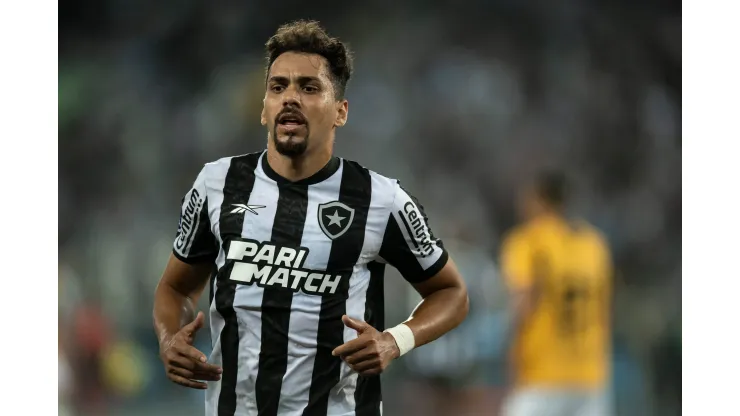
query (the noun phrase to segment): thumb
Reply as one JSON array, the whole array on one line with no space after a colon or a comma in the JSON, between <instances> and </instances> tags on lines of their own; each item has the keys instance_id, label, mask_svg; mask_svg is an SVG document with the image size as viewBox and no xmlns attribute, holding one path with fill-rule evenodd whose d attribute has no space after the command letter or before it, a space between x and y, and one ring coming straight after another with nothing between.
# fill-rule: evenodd
<instances>
[{"instance_id":1,"label":"thumb","mask_svg":"<svg viewBox=\"0 0 740 416\"><path fill-rule=\"evenodd\" d=\"M343 323L349 328L356 330L359 333L363 333L367 329L369 325L365 322L353 319L346 315L343 315L342 318Z\"/></svg>"},{"instance_id":2,"label":"thumb","mask_svg":"<svg viewBox=\"0 0 740 416\"><path fill-rule=\"evenodd\" d=\"M199 311L195 319L190 323L183 328L184 329L190 333L193 334L203 327L204 323L204 315L202 311Z\"/></svg>"}]
</instances>

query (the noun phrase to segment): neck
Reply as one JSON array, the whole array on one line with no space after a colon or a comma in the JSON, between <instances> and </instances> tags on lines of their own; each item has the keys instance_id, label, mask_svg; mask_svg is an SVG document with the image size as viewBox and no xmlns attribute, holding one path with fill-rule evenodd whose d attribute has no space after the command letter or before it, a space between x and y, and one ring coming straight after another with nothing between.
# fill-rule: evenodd
<instances>
[{"instance_id":1,"label":"neck","mask_svg":"<svg viewBox=\"0 0 740 416\"><path fill-rule=\"evenodd\" d=\"M280 176L292 182L301 180L310 177L323 168L330 160L332 156L332 149L329 147L325 149L315 149L311 151L307 150L303 155L296 157L290 157L280 154L276 149L272 141L269 141L267 151L267 161L272 169Z\"/></svg>"}]
</instances>

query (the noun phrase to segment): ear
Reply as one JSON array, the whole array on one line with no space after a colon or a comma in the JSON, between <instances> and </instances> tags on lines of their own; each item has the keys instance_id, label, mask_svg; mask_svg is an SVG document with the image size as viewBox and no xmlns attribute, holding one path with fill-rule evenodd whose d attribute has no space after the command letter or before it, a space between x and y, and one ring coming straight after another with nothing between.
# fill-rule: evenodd
<instances>
[{"instance_id":1,"label":"ear","mask_svg":"<svg viewBox=\"0 0 740 416\"><path fill-rule=\"evenodd\" d=\"M345 99L337 103L338 108L337 109L337 117L334 124L335 127L341 127L345 125L347 121L348 117L348 101Z\"/></svg>"},{"instance_id":2,"label":"ear","mask_svg":"<svg viewBox=\"0 0 740 416\"><path fill-rule=\"evenodd\" d=\"M262 126L266 126L267 122L266 116L265 113L265 99L263 99L263 106L260 117L260 121Z\"/></svg>"}]
</instances>

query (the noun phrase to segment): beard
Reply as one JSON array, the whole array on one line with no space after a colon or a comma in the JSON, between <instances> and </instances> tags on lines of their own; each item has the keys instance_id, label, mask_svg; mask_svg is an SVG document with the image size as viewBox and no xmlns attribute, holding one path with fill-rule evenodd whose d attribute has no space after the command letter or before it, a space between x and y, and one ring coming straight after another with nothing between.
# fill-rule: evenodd
<instances>
[{"instance_id":1,"label":"beard","mask_svg":"<svg viewBox=\"0 0 740 416\"><path fill-rule=\"evenodd\" d=\"M273 129L272 139L276 149L281 155L292 158L298 157L304 154L307 150L309 139L309 135L308 126L305 126L306 132L304 137L300 138L290 133L286 138L284 135L282 139L278 139L277 128L277 124Z\"/></svg>"}]
</instances>

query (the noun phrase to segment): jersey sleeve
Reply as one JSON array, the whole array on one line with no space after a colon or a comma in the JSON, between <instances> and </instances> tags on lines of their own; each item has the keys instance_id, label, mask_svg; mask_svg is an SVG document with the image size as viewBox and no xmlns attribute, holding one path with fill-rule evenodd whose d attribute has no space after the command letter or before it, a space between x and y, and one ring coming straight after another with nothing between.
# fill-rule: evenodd
<instances>
[{"instance_id":1,"label":"jersey sleeve","mask_svg":"<svg viewBox=\"0 0 740 416\"><path fill-rule=\"evenodd\" d=\"M533 284L533 274L532 253L528 242L521 233L515 232L505 238L501 248L501 267L504 278L508 286L514 290L525 289L529 287Z\"/></svg>"},{"instance_id":2,"label":"jersey sleeve","mask_svg":"<svg viewBox=\"0 0 740 416\"><path fill-rule=\"evenodd\" d=\"M214 261L218 253L218 244L211 230L205 179L205 166L197 177L192 188L183 196L177 232L173 246L173 254L183 262L190 263L210 262Z\"/></svg>"},{"instance_id":3,"label":"jersey sleeve","mask_svg":"<svg viewBox=\"0 0 740 416\"><path fill-rule=\"evenodd\" d=\"M400 184L396 183L394 199L379 254L381 258L397 269L404 278L411 283L420 283L430 278L439 272L447 262L448 254L444 248L442 241L434 236L429 225L428 219L421 204L401 187Z\"/></svg>"}]
</instances>

